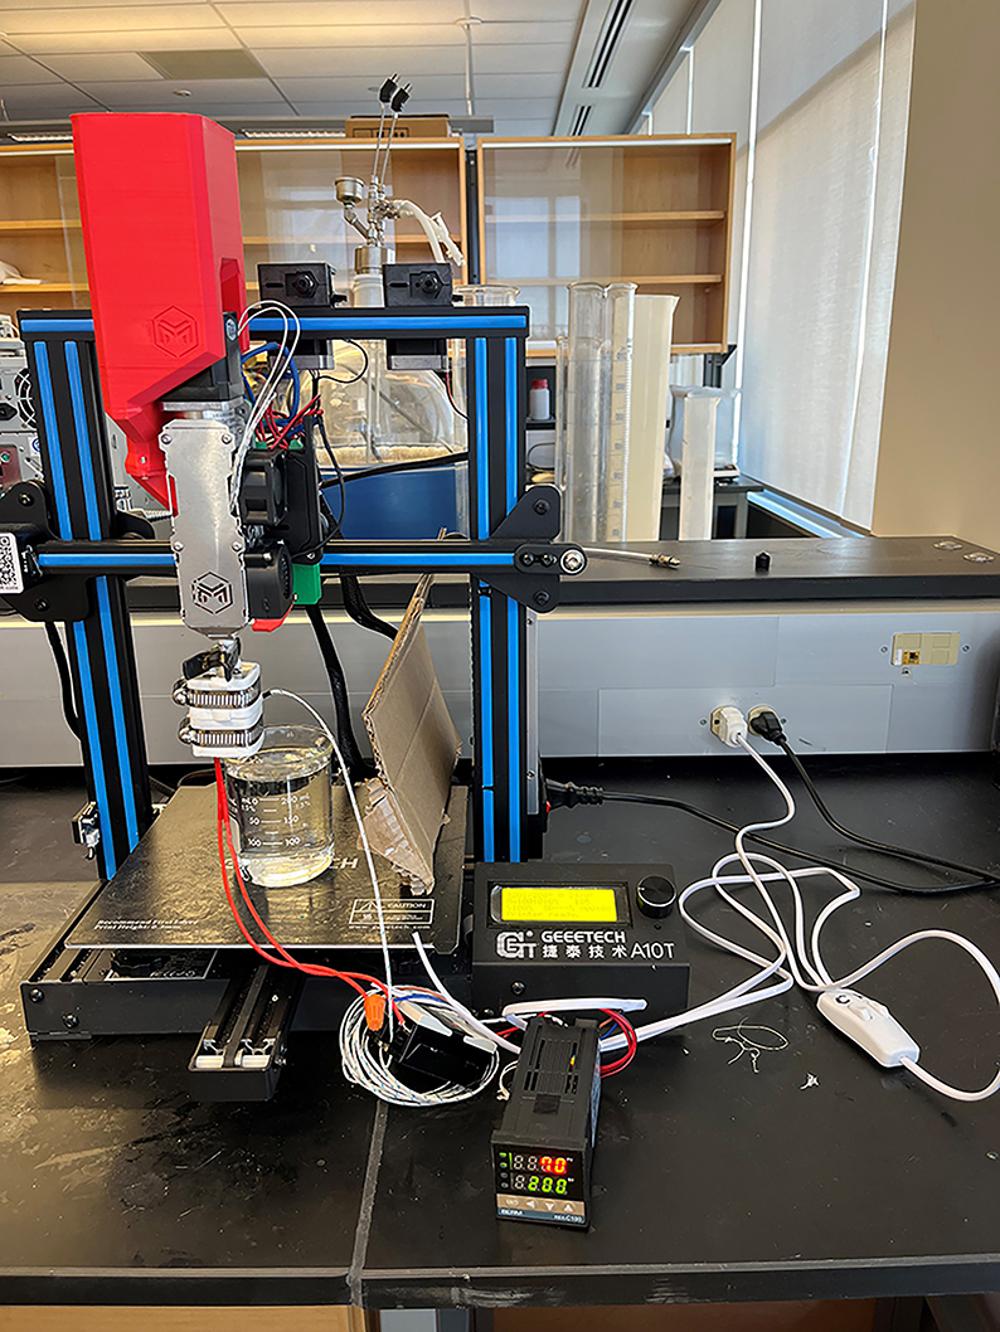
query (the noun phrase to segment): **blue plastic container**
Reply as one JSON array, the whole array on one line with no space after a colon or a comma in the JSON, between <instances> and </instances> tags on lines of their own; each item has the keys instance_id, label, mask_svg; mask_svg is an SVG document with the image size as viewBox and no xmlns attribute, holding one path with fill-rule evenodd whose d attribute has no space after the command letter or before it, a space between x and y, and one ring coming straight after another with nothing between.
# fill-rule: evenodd
<instances>
[{"instance_id":1,"label":"blue plastic container","mask_svg":"<svg viewBox=\"0 0 1000 1332\"><path fill-rule=\"evenodd\" d=\"M341 528L342 536L352 540L398 540L435 539L443 528L449 532L460 530L456 499L456 464L446 462L439 466L367 475L350 481L351 469L345 469L345 487L346 503ZM339 516L341 507L340 487L334 474L324 469L323 494L334 516Z\"/></svg>"}]
</instances>

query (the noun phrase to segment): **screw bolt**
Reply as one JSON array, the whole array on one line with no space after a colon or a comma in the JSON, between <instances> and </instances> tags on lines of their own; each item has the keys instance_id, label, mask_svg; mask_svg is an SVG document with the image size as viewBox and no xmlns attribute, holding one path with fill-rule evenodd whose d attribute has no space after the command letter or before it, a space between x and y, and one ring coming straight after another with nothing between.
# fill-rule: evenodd
<instances>
[{"instance_id":1,"label":"screw bolt","mask_svg":"<svg viewBox=\"0 0 1000 1332\"><path fill-rule=\"evenodd\" d=\"M79 1019L74 1013L68 1013L63 1016L63 1025L70 1030L76 1029L79 1025Z\"/></svg>"},{"instance_id":2,"label":"screw bolt","mask_svg":"<svg viewBox=\"0 0 1000 1332\"><path fill-rule=\"evenodd\" d=\"M550 501L540 498L534 502L533 508L535 513L541 516L546 515L550 510Z\"/></svg>"},{"instance_id":3,"label":"screw bolt","mask_svg":"<svg viewBox=\"0 0 1000 1332\"><path fill-rule=\"evenodd\" d=\"M560 560L560 566L563 571L568 574L575 574L580 572L585 566L586 561L582 552L574 549L571 549L564 552Z\"/></svg>"},{"instance_id":4,"label":"screw bolt","mask_svg":"<svg viewBox=\"0 0 1000 1332\"><path fill-rule=\"evenodd\" d=\"M221 439L222 443L227 444L231 444L233 441L233 437L228 431L222 435Z\"/></svg>"},{"instance_id":5,"label":"screw bolt","mask_svg":"<svg viewBox=\"0 0 1000 1332\"><path fill-rule=\"evenodd\" d=\"M36 1004L44 1001L44 992L39 987L33 987L28 993L29 1001Z\"/></svg>"},{"instance_id":6,"label":"screw bolt","mask_svg":"<svg viewBox=\"0 0 1000 1332\"><path fill-rule=\"evenodd\" d=\"M518 996L523 995L525 988L524 983L520 981L513 981L510 988L513 995Z\"/></svg>"},{"instance_id":7,"label":"screw bolt","mask_svg":"<svg viewBox=\"0 0 1000 1332\"><path fill-rule=\"evenodd\" d=\"M18 500L19 504L25 507L29 507L33 505L34 499L30 493L23 491L18 494Z\"/></svg>"},{"instance_id":8,"label":"screw bolt","mask_svg":"<svg viewBox=\"0 0 1000 1332\"><path fill-rule=\"evenodd\" d=\"M541 590L534 594L533 599L535 605L541 607L547 606L551 600L551 596L547 591Z\"/></svg>"},{"instance_id":9,"label":"screw bolt","mask_svg":"<svg viewBox=\"0 0 1000 1332\"><path fill-rule=\"evenodd\" d=\"M521 560L521 564L526 567L533 565L535 561L535 557L533 553L529 551L522 553Z\"/></svg>"},{"instance_id":10,"label":"screw bolt","mask_svg":"<svg viewBox=\"0 0 1000 1332\"><path fill-rule=\"evenodd\" d=\"M44 598L39 598L35 600L34 605L35 610L41 613L48 611L49 607L49 602Z\"/></svg>"}]
</instances>

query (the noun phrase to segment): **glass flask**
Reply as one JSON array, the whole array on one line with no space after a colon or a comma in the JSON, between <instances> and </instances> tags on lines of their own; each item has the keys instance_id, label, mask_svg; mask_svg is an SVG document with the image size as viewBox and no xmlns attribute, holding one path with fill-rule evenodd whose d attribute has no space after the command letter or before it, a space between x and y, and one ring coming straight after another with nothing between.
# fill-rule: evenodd
<instances>
[{"instance_id":1,"label":"glass flask","mask_svg":"<svg viewBox=\"0 0 1000 1332\"><path fill-rule=\"evenodd\" d=\"M250 757L225 761L228 798L233 818L235 843L242 872L256 884L267 887L288 887L312 880L332 863L334 849L331 766L332 745L322 729L305 724L266 727L261 749Z\"/></svg>"}]
</instances>

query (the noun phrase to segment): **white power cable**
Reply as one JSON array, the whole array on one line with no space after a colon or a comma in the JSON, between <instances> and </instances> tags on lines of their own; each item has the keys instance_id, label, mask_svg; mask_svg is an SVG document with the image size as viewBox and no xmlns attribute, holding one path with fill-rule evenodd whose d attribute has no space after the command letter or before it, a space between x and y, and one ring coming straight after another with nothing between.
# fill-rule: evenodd
<instances>
[{"instance_id":1,"label":"white power cable","mask_svg":"<svg viewBox=\"0 0 1000 1332\"><path fill-rule=\"evenodd\" d=\"M310 713L329 739L341 773L357 828L373 890L388 994L387 1013L390 1035L393 1028L393 985L390 955L380 887L372 853L354 790L349 770L333 732L319 712L303 698L294 692L279 688L273 688L265 691L264 698L278 696L288 698L298 703Z\"/></svg>"},{"instance_id":2,"label":"white power cable","mask_svg":"<svg viewBox=\"0 0 1000 1332\"><path fill-rule=\"evenodd\" d=\"M784 993L794 985L817 995L846 990L915 944L935 940L950 943L964 950L983 971L1000 1006L1000 974L985 953L972 941L952 931L932 929L918 931L899 939L844 976L834 980L823 961L820 948L822 930L837 909L862 895L859 886L842 872L828 865L789 869L767 855L747 852L744 841L753 833L785 825L795 815L795 801L782 779L744 738L734 742L752 757L783 797L786 812L780 819L746 825L735 835L736 852L717 861L711 875L688 886L679 897L678 908L682 917L695 932L717 947L755 964L759 969L747 979L714 999L678 1015L635 1028L639 1041ZM769 959L705 926L692 915L688 904L696 894L711 888L773 944L776 955ZM954 1087L926 1072L915 1059L904 1056L897 1062L939 1093L954 1100L971 1101L986 1099L1000 1089L1000 1067L985 1088L970 1091ZM806 941L805 914L799 881L818 876L830 877L844 889L818 913ZM783 882L791 891L794 915L792 937L766 885ZM755 887L766 908L770 921L754 912L729 889ZM624 1037L614 1036L601 1045L609 1050L624 1048ZM738 862L744 873L724 875L723 871Z\"/></svg>"}]
</instances>

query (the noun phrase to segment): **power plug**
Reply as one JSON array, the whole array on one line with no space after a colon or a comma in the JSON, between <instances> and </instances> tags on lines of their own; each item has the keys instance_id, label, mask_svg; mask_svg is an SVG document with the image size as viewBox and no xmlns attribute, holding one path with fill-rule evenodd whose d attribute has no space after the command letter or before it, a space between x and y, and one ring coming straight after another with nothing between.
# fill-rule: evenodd
<instances>
[{"instance_id":1,"label":"power plug","mask_svg":"<svg viewBox=\"0 0 1000 1332\"><path fill-rule=\"evenodd\" d=\"M779 718L773 709L765 705L758 705L751 709L748 715L749 730L771 743L778 745L785 741L786 737Z\"/></svg>"},{"instance_id":2,"label":"power plug","mask_svg":"<svg viewBox=\"0 0 1000 1332\"><path fill-rule=\"evenodd\" d=\"M710 730L724 744L730 747L739 747L741 741L747 741L748 729L747 722L742 713L737 707L730 705L715 707L710 715Z\"/></svg>"}]
</instances>

